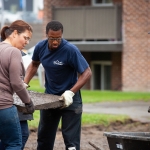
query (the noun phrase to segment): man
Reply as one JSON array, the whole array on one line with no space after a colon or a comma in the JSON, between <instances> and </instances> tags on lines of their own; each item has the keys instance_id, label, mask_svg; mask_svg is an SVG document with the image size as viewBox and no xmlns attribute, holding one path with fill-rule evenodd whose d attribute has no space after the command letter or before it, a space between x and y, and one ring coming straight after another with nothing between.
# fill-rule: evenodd
<instances>
[{"instance_id":1,"label":"man","mask_svg":"<svg viewBox=\"0 0 150 150\"><path fill-rule=\"evenodd\" d=\"M46 88L45 92L50 94L61 95L64 100L64 107L62 108L43 110L40 111L40 121L38 129L38 145L37 150L53 150L53 149L57 128L61 117L62 120L62 133L66 147L66 150L80 150L80 139L81 125L82 105L82 101L81 97L80 92L81 87L88 81L92 74L88 64L84 58L81 54L77 47L62 38L63 30L63 26L60 22L52 20L54 21L49 22L46 27L46 31L47 39L40 42L35 46L35 49L33 54L32 61L29 65L27 69L25 78L24 82L28 84L37 71L38 68L41 62L45 70L45 88Z\"/></svg>"}]
</instances>

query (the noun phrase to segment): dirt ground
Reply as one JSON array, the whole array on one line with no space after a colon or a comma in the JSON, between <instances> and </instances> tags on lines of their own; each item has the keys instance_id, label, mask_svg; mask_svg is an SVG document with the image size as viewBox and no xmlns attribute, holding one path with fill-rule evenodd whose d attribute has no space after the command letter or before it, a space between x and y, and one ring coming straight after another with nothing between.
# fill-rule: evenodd
<instances>
[{"instance_id":1,"label":"dirt ground","mask_svg":"<svg viewBox=\"0 0 150 150\"><path fill-rule=\"evenodd\" d=\"M127 120L124 124L120 122L116 122L107 127L101 126L84 126L82 127L81 138L81 150L94 150L98 150L98 148L101 150L109 150L109 147L107 141L107 137L102 134L105 132L115 132L113 131L122 132L150 132L150 123L146 123L136 122L132 120ZM36 150L37 144L37 129L31 129L30 135L28 140L26 144L26 146L24 150ZM65 150L65 147L63 141L62 135L60 130L58 130L55 142L54 150ZM90 145L93 144L94 144L94 146ZM91 144L88 143L90 142ZM96 147L94 147L95 145ZM97 149L95 148L97 147Z\"/></svg>"}]
</instances>

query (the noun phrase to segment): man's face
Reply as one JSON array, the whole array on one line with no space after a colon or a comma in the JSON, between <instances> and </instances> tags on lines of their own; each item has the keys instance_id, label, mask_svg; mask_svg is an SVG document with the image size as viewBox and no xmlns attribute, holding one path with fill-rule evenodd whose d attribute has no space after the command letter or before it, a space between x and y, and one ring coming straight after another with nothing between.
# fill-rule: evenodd
<instances>
[{"instance_id":1,"label":"man's face","mask_svg":"<svg viewBox=\"0 0 150 150\"><path fill-rule=\"evenodd\" d=\"M54 31L50 29L47 35L48 39L49 47L50 50L53 50L57 49L61 42L62 34L62 33L61 29L57 31Z\"/></svg>"}]
</instances>

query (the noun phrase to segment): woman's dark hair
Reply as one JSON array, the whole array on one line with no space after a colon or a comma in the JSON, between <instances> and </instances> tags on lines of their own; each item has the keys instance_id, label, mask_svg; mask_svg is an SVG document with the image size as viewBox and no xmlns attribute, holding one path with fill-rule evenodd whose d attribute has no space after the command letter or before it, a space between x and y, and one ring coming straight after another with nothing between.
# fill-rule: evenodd
<instances>
[{"instance_id":1,"label":"woman's dark hair","mask_svg":"<svg viewBox=\"0 0 150 150\"><path fill-rule=\"evenodd\" d=\"M46 33L47 35L50 29L54 31L57 31L61 29L61 30L63 34L63 26L59 21L53 20L47 24L46 29Z\"/></svg>"},{"instance_id":2,"label":"woman's dark hair","mask_svg":"<svg viewBox=\"0 0 150 150\"><path fill-rule=\"evenodd\" d=\"M14 30L17 30L18 33L22 33L26 31L27 30L31 32L33 32L32 28L29 24L22 20L18 20L14 21L10 26L7 26L7 25L2 28L1 33L1 41L3 41L8 37L9 37Z\"/></svg>"}]
</instances>

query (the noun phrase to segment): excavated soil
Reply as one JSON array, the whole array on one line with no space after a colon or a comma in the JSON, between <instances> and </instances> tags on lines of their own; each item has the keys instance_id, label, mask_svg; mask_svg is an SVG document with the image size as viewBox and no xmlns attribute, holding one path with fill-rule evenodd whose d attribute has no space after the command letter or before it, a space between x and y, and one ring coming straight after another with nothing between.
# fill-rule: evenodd
<instances>
[{"instance_id":1,"label":"excavated soil","mask_svg":"<svg viewBox=\"0 0 150 150\"><path fill-rule=\"evenodd\" d=\"M112 123L111 125L107 127L99 125L93 126L84 126L82 127L81 140L81 150L98 150L98 148L101 150L109 150L109 147L107 141L107 137L102 135L105 132L144 132L150 132L150 123L146 123L136 122L132 120L127 120L125 123L119 122ZM31 129L30 135L28 140L26 144L26 146L24 150L36 150L37 144L37 129ZM61 134L61 130L58 130L55 142L54 150L65 150L65 145L64 147L63 139ZM90 142L91 144L88 143Z\"/></svg>"}]
</instances>

